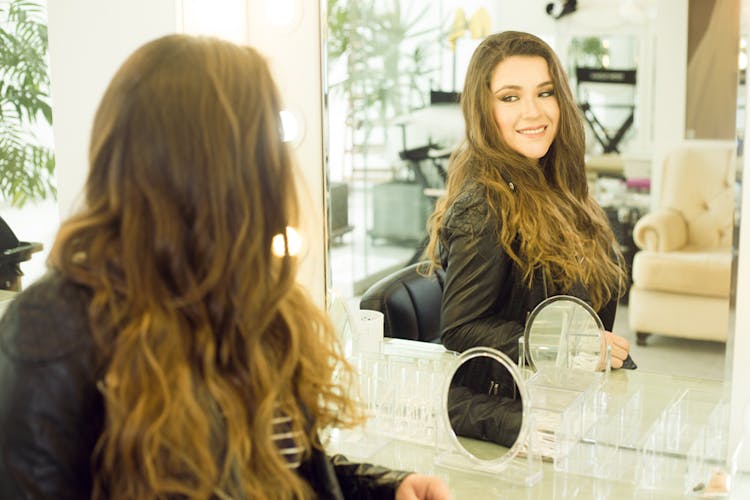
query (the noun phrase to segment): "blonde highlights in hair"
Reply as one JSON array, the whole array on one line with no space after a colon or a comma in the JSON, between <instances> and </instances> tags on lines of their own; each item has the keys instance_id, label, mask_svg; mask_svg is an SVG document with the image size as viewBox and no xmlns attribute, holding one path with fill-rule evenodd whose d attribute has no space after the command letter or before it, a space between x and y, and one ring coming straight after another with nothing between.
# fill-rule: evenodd
<instances>
[{"instance_id":1,"label":"blonde highlights in hair","mask_svg":"<svg viewBox=\"0 0 750 500\"><path fill-rule=\"evenodd\" d=\"M293 164L280 132L280 99L265 61L255 50L210 38L172 35L145 44L124 63L109 85L94 119L84 210L63 224L50 257L51 265L73 281L86 285L93 292L88 311L91 332L100 347L106 420L94 457L94 498L129 499L172 498L302 498L314 496L309 486L288 466L272 439L274 416L288 416L306 456L318 443L318 432L326 426L358 423L360 416L345 388L332 381L334 369L351 370L338 352L331 324L296 282L296 259L272 254L272 238L300 222Z\"/></svg>"}]
</instances>

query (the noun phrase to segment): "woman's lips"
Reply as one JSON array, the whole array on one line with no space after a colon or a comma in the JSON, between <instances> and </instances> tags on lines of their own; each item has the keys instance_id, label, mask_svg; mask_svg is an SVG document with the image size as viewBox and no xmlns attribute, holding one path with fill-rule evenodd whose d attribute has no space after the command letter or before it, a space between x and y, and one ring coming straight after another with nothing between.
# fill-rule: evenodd
<instances>
[{"instance_id":1,"label":"woman's lips","mask_svg":"<svg viewBox=\"0 0 750 500\"><path fill-rule=\"evenodd\" d=\"M538 126L540 127L520 129L516 131L523 135L536 135L541 134L545 131L546 127L547 126Z\"/></svg>"}]
</instances>

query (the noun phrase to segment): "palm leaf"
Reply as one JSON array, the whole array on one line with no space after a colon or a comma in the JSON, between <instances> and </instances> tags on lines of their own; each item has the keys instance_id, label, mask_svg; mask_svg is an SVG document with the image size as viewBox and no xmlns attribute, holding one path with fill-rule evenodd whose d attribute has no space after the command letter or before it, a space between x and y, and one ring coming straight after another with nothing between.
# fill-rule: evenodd
<instances>
[{"instance_id":1,"label":"palm leaf","mask_svg":"<svg viewBox=\"0 0 750 500\"><path fill-rule=\"evenodd\" d=\"M52 125L52 111L49 92L48 51L48 36L45 5L39 1L29 0L13 0L0 5L0 196L18 207L30 201L45 199L56 196L54 177L54 153L41 143L32 131L34 124L40 121Z\"/></svg>"}]
</instances>

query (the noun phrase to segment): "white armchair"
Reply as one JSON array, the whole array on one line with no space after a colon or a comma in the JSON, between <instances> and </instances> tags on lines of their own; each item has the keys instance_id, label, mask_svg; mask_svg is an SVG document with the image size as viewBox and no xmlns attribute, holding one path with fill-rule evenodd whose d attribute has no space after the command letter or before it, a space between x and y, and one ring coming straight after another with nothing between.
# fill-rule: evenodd
<instances>
[{"instance_id":1,"label":"white armchair","mask_svg":"<svg viewBox=\"0 0 750 500\"><path fill-rule=\"evenodd\" d=\"M644 345L649 334L655 334L705 340L726 341L729 325L729 307L732 255L734 200L735 152L733 143L703 145L690 143L671 152L663 163L658 208L639 220L634 229L634 240L639 249L633 260L632 273L633 284L629 296L629 325L637 334L637 344Z\"/></svg>"}]
</instances>

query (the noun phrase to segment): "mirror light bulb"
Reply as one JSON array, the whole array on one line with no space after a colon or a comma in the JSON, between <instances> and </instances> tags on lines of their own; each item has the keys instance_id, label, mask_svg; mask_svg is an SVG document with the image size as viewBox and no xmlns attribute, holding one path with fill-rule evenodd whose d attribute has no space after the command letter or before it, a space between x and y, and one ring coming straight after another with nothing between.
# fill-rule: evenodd
<instances>
[{"instance_id":1,"label":"mirror light bulb","mask_svg":"<svg viewBox=\"0 0 750 500\"><path fill-rule=\"evenodd\" d=\"M286 226L286 247L288 247L288 256L296 256L300 253L302 246L302 239L296 229L290 226ZM272 253L278 257L284 257L287 253L287 248L285 248L285 239L283 234L279 233L272 238Z\"/></svg>"},{"instance_id":2,"label":"mirror light bulb","mask_svg":"<svg viewBox=\"0 0 750 500\"><path fill-rule=\"evenodd\" d=\"M266 18L271 25L280 28L291 28L300 17L301 13L301 5L299 0L265 0L265 14Z\"/></svg>"},{"instance_id":3,"label":"mirror light bulb","mask_svg":"<svg viewBox=\"0 0 750 500\"><path fill-rule=\"evenodd\" d=\"M182 31L191 34L216 36L240 44L246 43L248 33L247 20L247 4L241 0L225 0L221 2L212 2L205 0L182 0L181 9L178 13L181 17Z\"/></svg>"},{"instance_id":4,"label":"mirror light bulb","mask_svg":"<svg viewBox=\"0 0 750 500\"><path fill-rule=\"evenodd\" d=\"M286 109L280 112L280 116L282 127L282 140L285 142L292 142L298 139L300 135L300 124L294 113Z\"/></svg>"}]
</instances>

